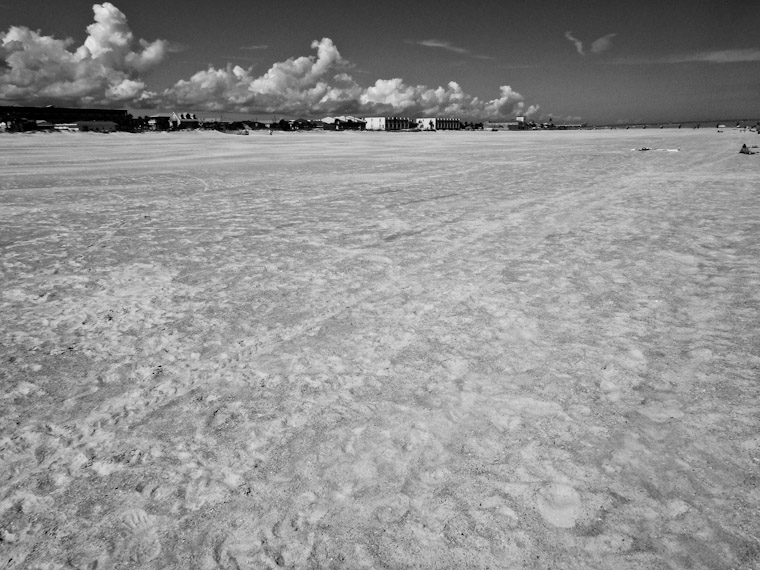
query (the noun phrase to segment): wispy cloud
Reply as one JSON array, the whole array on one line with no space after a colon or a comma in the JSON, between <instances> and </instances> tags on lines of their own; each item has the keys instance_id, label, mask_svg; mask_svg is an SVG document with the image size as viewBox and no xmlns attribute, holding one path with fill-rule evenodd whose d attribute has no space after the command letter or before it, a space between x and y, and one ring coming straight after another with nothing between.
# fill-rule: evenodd
<instances>
[{"instance_id":1,"label":"wispy cloud","mask_svg":"<svg viewBox=\"0 0 760 570\"><path fill-rule=\"evenodd\" d=\"M489 60L493 59L493 57L481 54L478 54L466 48L461 47L444 40L434 39L427 39L425 40L416 40L418 41L409 40L407 43L418 45L429 48L440 49L461 55L476 59Z\"/></svg>"},{"instance_id":2,"label":"wispy cloud","mask_svg":"<svg viewBox=\"0 0 760 570\"><path fill-rule=\"evenodd\" d=\"M748 49L736 49L699 52L688 54L669 56L662 61L665 63L677 63L700 62L717 64L747 62L760 62L760 48L750 48Z\"/></svg>"},{"instance_id":3,"label":"wispy cloud","mask_svg":"<svg viewBox=\"0 0 760 570\"><path fill-rule=\"evenodd\" d=\"M242 50L250 50L254 51L257 50L265 50L269 48L269 46L267 45L252 45L250 46L243 46L239 48Z\"/></svg>"},{"instance_id":4,"label":"wispy cloud","mask_svg":"<svg viewBox=\"0 0 760 570\"><path fill-rule=\"evenodd\" d=\"M608 50L612 47L612 38L616 36L616 33L611 33L606 35L599 38L592 43L591 48L591 52L596 54L601 53Z\"/></svg>"},{"instance_id":5,"label":"wispy cloud","mask_svg":"<svg viewBox=\"0 0 760 570\"><path fill-rule=\"evenodd\" d=\"M590 50L590 53L599 54L609 50L612 46L612 38L616 36L616 33L610 33L599 38L592 42ZM564 33L566 39L573 43L577 52L581 55L585 56L587 52L585 50L583 42L574 36L570 30Z\"/></svg>"},{"instance_id":6,"label":"wispy cloud","mask_svg":"<svg viewBox=\"0 0 760 570\"><path fill-rule=\"evenodd\" d=\"M694 63L717 64L744 63L760 62L760 48L747 48L743 49L716 50L667 55L654 57L639 57L615 59L607 63L627 65L661 65Z\"/></svg>"},{"instance_id":7,"label":"wispy cloud","mask_svg":"<svg viewBox=\"0 0 760 570\"><path fill-rule=\"evenodd\" d=\"M425 47L436 48L442 49L448 51L459 54L468 54L470 50L456 46L451 43L447 41L440 40L434 39L430 39L426 40L422 40L414 42Z\"/></svg>"},{"instance_id":8,"label":"wispy cloud","mask_svg":"<svg viewBox=\"0 0 760 570\"><path fill-rule=\"evenodd\" d=\"M577 52L581 55L585 55L583 43L579 40L573 36L571 31L565 32L565 37L574 44Z\"/></svg>"},{"instance_id":9,"label":"wispy cloud","mask_svg":"<svg viewBox=\"0 0 760 570\"><path fill-rule=\"evenodd\" d=\"M227 55L223 55L219 57L226 62L232 61L249 62L253 61L252 56Z\"/></svg>"}]
</instances>

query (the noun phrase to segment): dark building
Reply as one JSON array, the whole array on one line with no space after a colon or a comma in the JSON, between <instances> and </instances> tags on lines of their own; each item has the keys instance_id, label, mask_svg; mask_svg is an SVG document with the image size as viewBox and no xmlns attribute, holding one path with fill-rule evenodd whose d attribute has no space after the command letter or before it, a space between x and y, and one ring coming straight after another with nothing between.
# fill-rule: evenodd
<instances>
[{"instance_id":1,"label":"dark building","mask_svg":"<svg viewBox=\"0 0 760 570\"><path fill-rule=\"evenodd\" d=\"M437 117L435 120L435 128L438 130L461 130L461 122L459 118L447 117Z\"/></svg>"},{"instance_id":2,"label":"dark building","mask_svg":"<svg viewBox=\"0 0 760 570\"><path fill-rule=\"evenodd\" d=\"M155 131L168 131L171 127L171 115L163 114L151 115L153 116L148 117L148 129Z\"/></svg>"},{"instance_id":3,"label":"dark building","mask_svg":"<svg viewBox=\"0 0 760 570\"><path fill-rule=\"evenodd\" d=\"M340 116L338 117L327 117L322 120L324 130L342 131L345 130L365 130L366 126L366 120L350 116Z\"/></svg>"},{"instance_id":4,"label":"dark building","mask_svg":"<svg viewBox=\"0 0 760 570\"><path fill-rule=\"evenodd\" d=\"M194 114L188 113L179 113L173 112L170 121L173 129L178 130L191 130L198 129L200 125L200 122Z\"/></svg>"},{"instance_id":5,"label":"dark building","mask_svg":"<svg viewBox=\"0 0 760 570\"><path fill-rule=\"evenodd\" d=\"M415 129L417 125L415 120L407 117L386 117L385 122L385 130L390 131L394 131Z\"/></svg>"},{"instance_id":6,"label":"dark building","mask_svg":"<svg viewBox=\"0 0 760 570\"><path fill-rule=\"evenodd\" d=\"M53 106L41 107L0 106L0 121L4 120L12 125L28 125L42 121L53 124L74 123L85 121L109 121L115 123L120 129L127 129L131 127L132 118L127 110L109 109L86 109L57 107Z\"/></svg>"},{"instance_id":7,"label":"dark building","mask_svg":"<svg viewBox=\"0 0 760 570\"><path fill-rule=\"evenodd\" d=\"M301 118L291 121L291 130L312 130L314 127L312 121Z\"/></svg>"},{"instance_id":8,"label":"dark building","mask_svg":"<svg viewBox=\"0 0 760 570\"><path fill-rule=\"evenodd\" d=\"M79 131L84 132L102 132L100 133L115 132L117 129L117 124L112 121L80 121L76 123Z\"/></svg>"}]
</instances>

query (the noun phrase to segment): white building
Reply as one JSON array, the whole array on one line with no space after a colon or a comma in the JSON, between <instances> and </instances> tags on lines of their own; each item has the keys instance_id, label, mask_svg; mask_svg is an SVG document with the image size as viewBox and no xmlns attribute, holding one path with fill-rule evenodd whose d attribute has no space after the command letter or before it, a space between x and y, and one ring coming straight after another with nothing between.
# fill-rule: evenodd
<instances>
[{"instance_id":1,"label":"white building","mask_svg":"<svg viewBox=\"0 0 760 570\"><path fill-rule=\"evenodd\" d=\"M458 118L441 117L433 118L420 118L414 119L406 117L365 117L367 131L384 131L417 130L431 131L442 130L461 130L461 124Z\"/></svg>"},{"instance_id":2,"label":"white building","mask_svg":"<svg viewBox=\"0 0 760 570\"><path fill-rule=\"evenodd\" d=\"M416 120L419 129L422 130L432 131L439 130L461 130L461 123L459 118L445 117L437 117L435 118L422 118Z\"/></svg>"},{"instance_id":3,"label":"white building","mask_svg":"<svg viewBox=\"0 0 760 570\"><path fill-rule=\"evenodd\" d=\"M386 117L365 117L366 125L365 129L368 131L382 131L386 130Z\"/></svg>"},{"instance_id":4,"label":"white building","mask_svg":"<svg viewBox=\"0 0 760 570\"><path fill-rule=\"evenodd\" d=\"M412 130L417 128L416 120L406 117L387 116L385 117L372 117L366 118L366 130L387 131L391 131Z\"/></svg>"}]
</instances>

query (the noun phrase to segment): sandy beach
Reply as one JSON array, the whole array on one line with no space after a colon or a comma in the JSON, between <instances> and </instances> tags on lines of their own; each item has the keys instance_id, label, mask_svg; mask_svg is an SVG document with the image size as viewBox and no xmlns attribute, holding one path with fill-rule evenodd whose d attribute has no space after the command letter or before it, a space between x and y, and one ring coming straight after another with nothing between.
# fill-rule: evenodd
<instances>
[{"instance_id":1,"label":"sandy beach","mask_svg":"<svg viewBox=\"0 0 760 570\"><path fill-rule=\"evenodd\" d=\"M749 570L760 566L760 155L739 155L741 144L760 145L759 135L730 129L423 133L94 134L1 135L0 150L0 569L59 570L448 569Z\"/></svg>"}]
</instances>

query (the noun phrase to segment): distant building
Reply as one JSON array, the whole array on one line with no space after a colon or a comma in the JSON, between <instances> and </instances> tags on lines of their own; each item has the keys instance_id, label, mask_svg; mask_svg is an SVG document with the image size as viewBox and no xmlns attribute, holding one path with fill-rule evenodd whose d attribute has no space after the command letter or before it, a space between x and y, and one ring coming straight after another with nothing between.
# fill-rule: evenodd
<instances>
[{"instance_id":1,"label":"distant building","mask_svg":"<svg viewBox=\"0 0 760 570\"><path fill-rule=\"evenodd\" d=\"M155 131L168 131L171 127L171 115L165 114L157 114L148 117L148 126L150 130Z\"/></svg>"},{"instance_id":2,"label":"distant building","mask_svg":"<svg viewBox=\"0 0 760 570\"><path fill-rule=\"evenodd\" d=\"M386 117L365 117L366 125L366 130L371 131L381 131L386 130L385 125Z\"/></svg>"},{"instance_id":3,"label":"distant building","mask_svg":"<svg viewBox=\"0 0 760 570\"><path fill-rule=\"evenodd\" d=\"M37 119L35 122L35 130L42 131L54 131L55 127L54 123L45 120Z\"/></svg>"},{"instance_id":4,"label":"distant building","mask_svg":"<svg viewBox=\"0 0 760 570\"><path fill-rule=\"evenodd\" d=\"M366 121L367 120L351 116L339 116L335 117L326 117L321 120L324 130L333 130L337 131L346 130L365 130L366 126Z\"/></svg>"},{"instance_id":5,"label":"distant building","mask_svg":"<svg viewBox=\"0 0 760 570\"><path fill-rule=\"evenodd\" d=\"M528 127L524 121L524 117L517 117L518 120L495 122L497 121L486 122L484 126L485 129L494 131L503 130L515 131L520 130L526 130Z\"/></svg>"},{"instance_id":6,"label":"distant building","mask_svg":"<svg viewBox=\"0 0 760 570\"><path fill-rule=\"evenodd\" d=\"M431 118L419 118L415 119L406 117L369 117L365 119L367 122L367 130L380 131L424 130L428 131L445 130L460 130L463 126L458 118L441 117Z\"/></svg>"},{"instance_id":7,"label":"distant building","mask_svg":"<svg viewBox=\"0 0 760 570\"><path fill-rule=\"evenodd\" d=\"M415 120L407 117L369 117L365 118L366 124L366 130L381 131L393 131L410 130L418 128Z\"/></svg>"},{"instance_id":8,"label":"distant building","mask_svg":"<svg viewBox=\"0 0 760 570\"><path fill-rule=\"evenodd\" d=\"M60 123L55 125L55 130L59 132L79 132L79 127L77 123Z\"/></svg>"},{"instance_id":9,"label":"distant building","mask_svg":"<svg viewBox=\"0 0 760 570\"><path fill-rule=\"evenodd\" d=\"M179 113L173 112L170 118L171 128L178 130L189 130L198 129L200 125L200 122L194 114L188 113Z\"/></svg>"},{"instance_id":10,"label":"distant building","mask_svg":"<svg viewBox=\"0 0 760 570\"><path fill-rule=\"evenodd\" d=\"M439 117L435 119L436 130L461 130L462 124L459 118L451 117Z\"/></svg>"},{"instance_id":11,"label":"distant building","mask_svg":"<svg viewBox=\"0 0 760 570\"><path fill-rule=\"evenodd\" d=\"M246 120L241 122L248 128L254 130L262 130L268 128L266 124L255 120Z\"/></svg>"},{"instance_id":12,"label":"distant building","mask_svg":"<svg viewBox=\"0 0 760 570\"><path fill-rule=\"evenodd\" d=\"M444 117L437 117L433 118L425 118L417 119L418 129L431 131L436 130L462 130L461 122L458 118Z\"/></svg>"},{"instance_id":13,"label":"distant building","mask_svg":"<svg viewBox=\"0 0 760 570\"><path fill-rule=\"evenodd\" d=\"M67 108L51 106L42 107L0 106L0 119L9 124L15 124L23 126L21 130L31 127L32 123L36 124L40 121L54 125L75 123L81 121L112 121L120 128L130 128L132 119L127 110L111 109Z\"/></svg>"},{"instance_id":14,"label":"distant building","mask_svg":"<svg viewBox=\"0 0 760 570\"><path fill-rule=\"evenodd\" d=\"M81 132L97 132L104 133L115 132L117 129L117 124L112 121L80 121L76 123L77 129Z\"/></svg>"},{"instance_id":15,"label":"distant building","mask_svg":"<svg viewBox=\"0 0 760 570\"><path fill-rule=\"evenodd\" d=\"M314 122L303 118L301 118L290 121L290 130L310 130L314 129Z\"/></svg>"}]
</instances>

